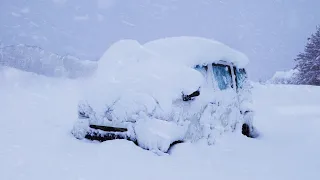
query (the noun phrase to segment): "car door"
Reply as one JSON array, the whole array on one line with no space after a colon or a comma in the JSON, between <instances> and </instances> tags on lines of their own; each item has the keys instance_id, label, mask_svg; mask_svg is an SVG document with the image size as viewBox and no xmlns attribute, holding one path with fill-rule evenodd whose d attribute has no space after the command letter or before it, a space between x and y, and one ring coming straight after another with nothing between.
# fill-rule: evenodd
<instances>
[{"instance_id":1,"label":"car door","mask_svg":"<svg viewBox=\"0 0 320 180\"><path fill-rule=\"evenodd\" d=\"M212 77L214 96L216 101L215 108L211 111L214 111L213 115L212 122L211 122L216 130L224 132L225 131L231 131L235 130L235 127L238 120L239 112L238 99L235 84L235 79L233 75L234 73L231 64L225 63L212 63Z\"/></svg>"},{"instance_id":2,"label":"car door","mask_svg":"<svg viewBox=\"0 0 320 180\"><path fill-rule=\"evenodd\" d=\"M251 91L252 87L248 80L248 76L245 69L243 68L238 68L234 67L234 70L236 78L235 77L236 82L239 105L240 113L241 114L240 119L241 117L240 122L247 124L251 129L252 127L253 116L252 101L252 96Z\"/></svg>"}]
</instances>

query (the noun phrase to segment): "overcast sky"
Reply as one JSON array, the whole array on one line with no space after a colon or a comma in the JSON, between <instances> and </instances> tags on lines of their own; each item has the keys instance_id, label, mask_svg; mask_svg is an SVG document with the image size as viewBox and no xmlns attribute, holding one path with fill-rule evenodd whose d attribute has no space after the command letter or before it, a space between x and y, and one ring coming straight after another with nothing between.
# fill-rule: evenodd
<instances>
[{"instance_id":1,"label":"overcast sky","mask_svg":"<svg viewBox=\"0 0 320 180\"><path fill-rule=\"evenodd\" d=\"M275 71L288 69L294 66L294 58L304 47L307 37L316 30L320 17L320 0L0 0L0 39L3 45L8 45L20 43L25 43L39 46L47 50L62 54L71 54L88 59L97 59L115 41L126 38L136 39L143 43L150 40L170 36L201 36L216 39L247 54L251 61L249 68L251 78L255 80L270 78Z\"/></svg>"}]
</instances>

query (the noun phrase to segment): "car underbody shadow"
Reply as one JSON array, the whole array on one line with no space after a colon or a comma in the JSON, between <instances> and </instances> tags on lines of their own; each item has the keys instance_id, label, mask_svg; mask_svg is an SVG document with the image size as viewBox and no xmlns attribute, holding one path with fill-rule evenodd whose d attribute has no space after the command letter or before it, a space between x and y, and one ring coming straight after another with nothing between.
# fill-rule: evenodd
<instances>
[{"instance_id":1,"label":"car underbody shadow","mask_svg":"<svg viewBox=\"0 0 320 180\"><path fill-rule=\"evenodd\" d=\"M250 127L248 124L244 123L242 126L242 134L250 138L255 138L259 137L259 133L256 131L254 127Z\"/></svg>"}]
</instances>

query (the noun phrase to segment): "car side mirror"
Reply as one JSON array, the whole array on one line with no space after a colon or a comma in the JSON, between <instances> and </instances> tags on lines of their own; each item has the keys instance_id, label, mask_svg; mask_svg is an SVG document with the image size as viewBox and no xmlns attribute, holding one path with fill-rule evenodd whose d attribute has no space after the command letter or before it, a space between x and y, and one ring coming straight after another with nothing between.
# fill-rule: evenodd
<instances>
[{"instance_id":1,"label":"car side mirror","mask_svg":"<svg viewBox=\"0 0 320 180\"><path fill-rule=\"evenodd\" d=\"M183 101L188 101L192 100L196 97L200 95L200 90L198 90L188 95L186 95L182 93L182 97Z\"/></svg>"}]
</instances>

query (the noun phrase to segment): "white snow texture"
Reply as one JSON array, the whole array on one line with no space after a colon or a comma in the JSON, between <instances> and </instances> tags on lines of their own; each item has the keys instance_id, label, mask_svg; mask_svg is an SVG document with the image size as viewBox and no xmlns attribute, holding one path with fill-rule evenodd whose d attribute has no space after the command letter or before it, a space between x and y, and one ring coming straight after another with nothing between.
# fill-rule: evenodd
<instances>
[{"instance_id":1,"label":"white snow texture","mask_svg":"<svg viewBox=\"0 0 320 180\"><path fill-rule=\"evenodd\" d=\"M186 180L205 179L245 180L249 179L270 180L279 180L288 179L292 180L311 179L317 179L319 172L320 133L319 129L320 123L319 102L320 96L318 87L306 86L274 85L254 85L253 92L255 114L255 125L262 135L257 139L250 139L235 133L227 134L219 139L213 146L208 146L206 142L177 144L171 151L170 156L158 156L151 152L143 150L130 141L122 140L109 141L102 143L93 143L86 141L80 141L70 134L70 130L77 116L77 107L78 101L82 96L83 80L74 80L50 78L7 68L0 68L0 112L1 116L0 127L0 179L11 180L31 179L36 180L88 180L93 179L130 180L145 180L182 179Z\"/></svg>"}]
</instances>

